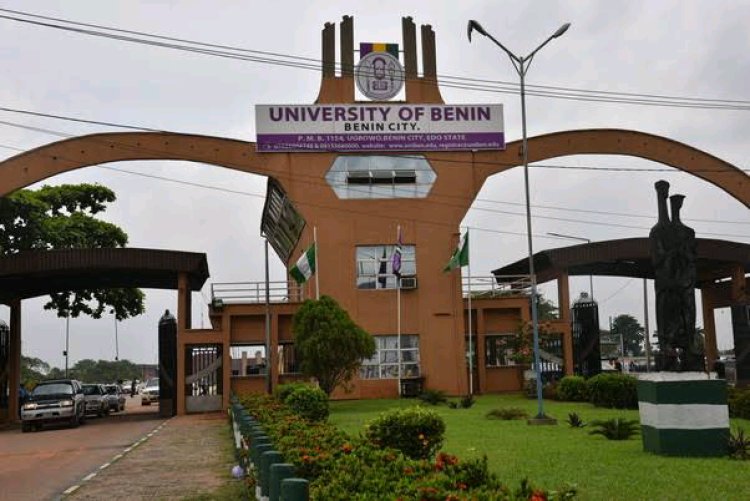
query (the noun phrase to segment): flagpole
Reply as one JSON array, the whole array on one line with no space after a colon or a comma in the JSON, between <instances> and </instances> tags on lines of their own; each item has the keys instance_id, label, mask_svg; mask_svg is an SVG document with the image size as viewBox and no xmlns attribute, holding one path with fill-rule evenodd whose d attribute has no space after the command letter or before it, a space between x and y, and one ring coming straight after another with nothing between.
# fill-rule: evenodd
<instances>
[{"instance_id":1,"label":"flagpole","mask_svg":"<svg viewBox=\"0 0 750 501\"><path fill-rule=\"evenodd\" d=\"M272 389L271 369L272 365L271 348L271 323L270 300L270 282L268 257L269 253L269 242L267 236L264 240L265 242L265 347L266 369L265 380L266 392L271 395ZM243 368L241 375L245 375L245 369Z\"/></svg>"},{"instance_id":2,"label":"flagpole","mask_svg":"<svg viewBox=\"0 0 750 501\"><path fill-rule=\"evenodd\" d=\"M315 274L316 296L316 300L320 300L319 276L319 271L318 258L319 250L317 240L317 228L318 227L314 226L313 231L314 240L315 256Z\"/></svg>"},{"instance_id":3,"label":"flagpole","mask_svg":"<svg viewBox=\"0 0 750 501\"><path fill-rule=\"evenodd\" d=\"M398 274L396 274L397 302L397 333L398 355L398 393L401 397L402 360L401 341L401 298L400 269ZM400 243L399 238L401 234L401 228L398 224L397 231L397 242Z\"/></svg>"},{"instance_id":4,"label":"flagpole","mask_svg":"<svg viewBox=\"0 0 750 501\"><path fill-rule=\"evenodd\" d=\"M471 269L470 265L471 261L470 257L468 257L467 269L468 273L468 315L469 359L469 394L473 396L473 368L472 335L472 303L471 280ZM469 240L469 234L470 228L467 226L466 233L466 239ZM470 246L467 252L470 253Z\"/></svg>"}]
</instances>

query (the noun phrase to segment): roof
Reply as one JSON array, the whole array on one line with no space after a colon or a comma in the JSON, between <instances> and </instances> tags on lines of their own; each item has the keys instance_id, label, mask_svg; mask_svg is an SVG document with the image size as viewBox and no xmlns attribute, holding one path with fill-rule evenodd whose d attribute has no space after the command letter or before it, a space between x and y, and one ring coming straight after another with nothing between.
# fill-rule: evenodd
<instances>
[{"instance_id":1,"label":"roof","mask_svg":"<svg viewBox=\"0 0 750 501\"><path fill-rule=\"evenodd\" d=\"M567 272L570 276L581 275L614 276L654 279L654 273L650 253L650 242L648 238L631 238L590 243L546 250L534 254L534 264L538 283L554 280L560 272ZM696 243L697 257L696 264L698 286L703 282L730 277L732 268L738 264L744 265L745 273L750 272L750 245L729 241L698 238ZM492 271L495 276L504 275L527 274L529 269L528 257ZM502 277L497 277L497 281L502 281Z\"/></svg>"},{"instance_id":2,"label":"roof","mask_svg":"<svg viewBox=\"0 0 750 501\"><path fill-rule=\"evenodd\" d=\"M30 251L0 258L0 301L6 302L15 298L24 299L61 291L89 289L134 287L160 289L177 289L178 275L182 272L188 273L190 290L200 290L209 276L206 254L176 251L132 248L98 248L94 249L67 249L43 251Z\"/></svg>"}]
</instances>

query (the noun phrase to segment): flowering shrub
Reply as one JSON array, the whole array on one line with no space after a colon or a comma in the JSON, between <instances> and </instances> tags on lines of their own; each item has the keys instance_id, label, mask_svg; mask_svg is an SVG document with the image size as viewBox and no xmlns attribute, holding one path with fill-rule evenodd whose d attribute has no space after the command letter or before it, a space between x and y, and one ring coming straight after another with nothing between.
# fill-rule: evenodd
<instances>
[{"instance_id":1,"label":"flowering shrub","mask_svg":"<svg viewBox=\"0 0 750 501\"><path fill-rule=\"evenodd\" d=\"M292 382L279 385L274 389L273 394L280 402L285 402L286 398L293 392L297 389L301 387L308 387L313 386L307 383L299 382Z\"/></svg>"},{"instance_id":2,"label":"flowering shrub","mask_svg":"<svg viewBox=\"0 0 750 501\"><path fill-rule=\"evenodd\" d=\"M328 418L329 412L329 405L328 396L321 389L308 385L300 385L295 388L286 397L283 401L291 410L302 417L311 421L324 421Z\"/></svg>"},{"instance_id":3,"label":"flowering shrub","mask_svg":"<svg viewBox=\"0 0 750 501\"><path fill-rule=\"evenodd\" d=\"M328 423L306 421L277 400L261 394L243 397L242 403L262 425L285 460L295 466L296 475L310 480L310 500L315 501L355 500L360 501L398 500L405 501L529 501L559 501L575 498L575 490L568 488L558 492L535 489L525 480L514 491L502 484L495 475L488 471L486 458L462 461L455 456L442 452L431 459L411 459L395 449L374 445L365 437L352 438ZM412 416L414 420L432 422L432 418L423 416L433 413L420 408L418 413ZM441 442L444 426L432 425L440 429Z\"/></svg>"},{"instance_id":4,"label":"flowering shrub","mask_svg":"<svg viewBox=\"0 0 750 501\"><path fill-rule=\"evenodd\" d=\"M416 459L425 459L433 456L443 443L443 437L445 430L445 424L441 417L433 411L419 407L412 407L403 409L395 409L384 413L367 425L366 432L366 437L374 444L381 447L388 447L399 450L408 457Z\"/></svg>"}]
</instances>

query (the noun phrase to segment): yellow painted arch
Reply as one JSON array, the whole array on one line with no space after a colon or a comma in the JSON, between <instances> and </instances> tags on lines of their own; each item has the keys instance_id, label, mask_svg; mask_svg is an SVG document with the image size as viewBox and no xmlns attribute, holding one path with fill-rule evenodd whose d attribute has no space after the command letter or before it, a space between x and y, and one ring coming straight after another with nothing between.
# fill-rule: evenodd
<instances>
[{"instance_id":1,"label":"yellow painted arch","mask_svg":"<svg viewBox=\"0 0 750 501\"><path fill-rule=\"evenodd\" d=\"M182 160L216 165L241 171L273 177L284 186L289 175L289 154L264 154L255 152L255 143L225 138L168 132L126 132L87 135L55 142L15 156L0 163L0 197L57 174L89 166L112 162L134 160ZM637 131L612 129L566 131L533 137L528 140L530 163L563 156L585 154L622 155L638 157L662 163L703 179L720 188L750 209L750 176L730 163L688 145L666 138ZM519 166L522 161L520 140L508 144L506 150L477 152L472 155L476 194L489 176ZM437 161L452 154L435 152L428 156ZM333 155L333 153L305 153L305 155Z\"/></svg>"}]
</instances>

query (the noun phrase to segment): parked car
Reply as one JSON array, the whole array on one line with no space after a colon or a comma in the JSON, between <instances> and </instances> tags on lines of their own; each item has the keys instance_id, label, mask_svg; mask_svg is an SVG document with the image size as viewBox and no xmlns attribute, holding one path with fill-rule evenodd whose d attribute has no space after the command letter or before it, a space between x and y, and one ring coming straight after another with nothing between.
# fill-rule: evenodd
<instances>
[{"instance_id":1,"label":"parked car","mask_svg":"<svg viewBox=\"0 0 750 501\"><path fill-rule=\"evenodd\" d=\"M110 385L105 385L105 389L107 396L110 411L116 412L125 410L125 397L119 385L115 384L108 384Z\"/></svg>"},{"instance_id":2,"label":"parked car","mask_svg":"<svg viewBox=\"0 0 750 501\"><path fill-rule=\"evenodd\" d=\"M80 382L72 379L58 379L40 382L28 396L21 410L22 432L28 432L33 428L38 430L44 423L61 422L66 422L75 427L85 422L85 400Z\"/></svg>"},{"instance_id":3,"label":"parked car","mask_svg":"<svg viewBox=\"0 0 750 501\"><path fill-rule=\"evenodd\" d=\"M158 402L159 398L159 378L152 378L146 381L144 388L141 393L141 401L142 405L149 405L154 402Z\"/></svg>"},{"instance_id":4,"label":"parked car","mask_svg":"<svg viewBox=\"0 0 750 501\"><path fill-rule=\"evenodd\" d=\"M109 414L109 402L106 391L102 384L83 384L83 392L85 399L85 411L87 415L92 414L101 417Z\"/></svg>"}]
</instances>

